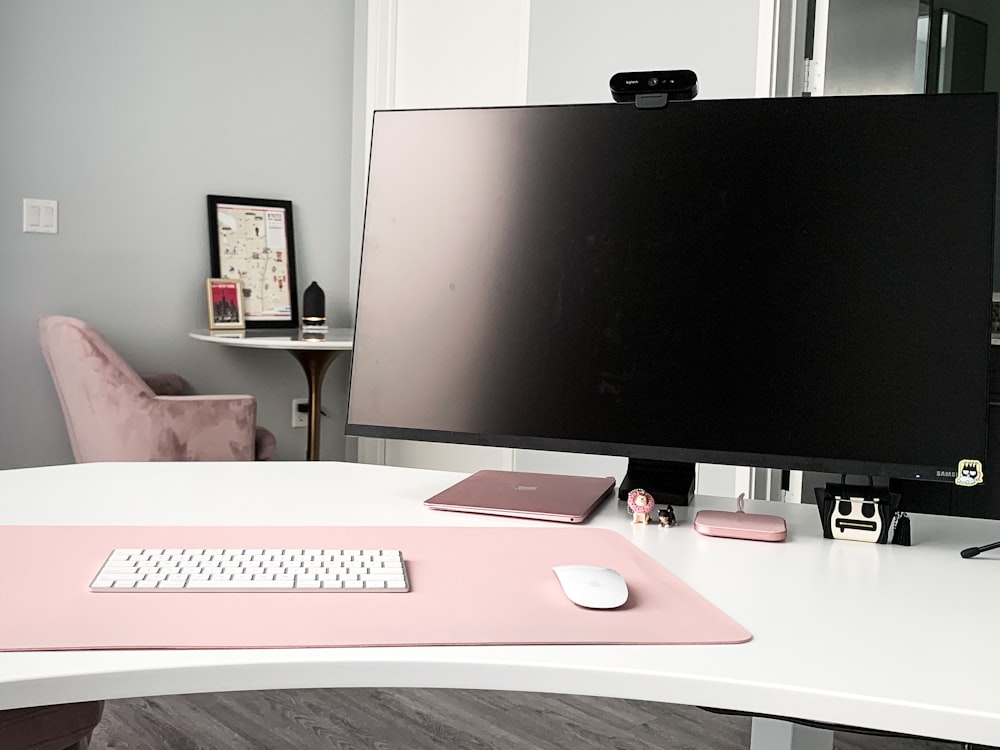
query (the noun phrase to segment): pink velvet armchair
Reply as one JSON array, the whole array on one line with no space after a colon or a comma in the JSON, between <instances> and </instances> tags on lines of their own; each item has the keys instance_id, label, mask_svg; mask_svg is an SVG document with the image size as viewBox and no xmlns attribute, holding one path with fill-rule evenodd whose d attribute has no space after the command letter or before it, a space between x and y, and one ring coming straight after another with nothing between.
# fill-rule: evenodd
<instances>
[{"instance_id":1,"label":"pink velvet armchair","mask_svg":"<svg viewBox=\"0 0 1000 750\"><path fill-rule=\"evenodd\" d=\"M0 714L0 747L4 750L84 750L88 748L93 731L100 723L104 708L103 700L78 703L2 710Z\"/></svg>"},{"instance_id":2,"label":"pink velvet armchair","mask_svg":"<svg viewBox=\"0 0 1000 750\"><path fill-rule=\"evenodd\" d=\"M198 461L267 460L275 454L276 442L271 432L256 425L257 401L251 395L183 395L183 380L176 375L139 376L95 329L78 319L62 316L45 316L38 320L39 341L59 397L75 460L79 463L99 461Z\"/></svg>"}]
</instances>

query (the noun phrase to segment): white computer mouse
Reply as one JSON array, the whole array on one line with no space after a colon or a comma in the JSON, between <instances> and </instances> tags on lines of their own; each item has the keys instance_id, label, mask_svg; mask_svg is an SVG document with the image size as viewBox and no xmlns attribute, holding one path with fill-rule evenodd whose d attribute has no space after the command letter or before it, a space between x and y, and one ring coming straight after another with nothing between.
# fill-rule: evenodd
<instances>
[{"instance_id":1,"label":"white computer mouse","mask_svg":"<svg viewBox=\"0 0 1000 750\"><path fill-rule=\"evenodd\" d=\"M567 598L574 603L582 607L596 609L612 609L622 605L628 600L628 588L621 574L610 568L587 565L561 565L552 567Z\"/></svg>"}]
</instances>

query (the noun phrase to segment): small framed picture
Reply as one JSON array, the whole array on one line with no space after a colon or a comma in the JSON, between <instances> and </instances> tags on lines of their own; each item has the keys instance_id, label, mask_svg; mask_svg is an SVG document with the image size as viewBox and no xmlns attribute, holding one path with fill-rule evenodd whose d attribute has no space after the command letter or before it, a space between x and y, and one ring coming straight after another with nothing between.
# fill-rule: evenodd
<instances>
[{"instance_id":1,"label":"small framed picture","mask_svg":"<svg viewBox=\"0 0 1000 750\"><path fill-rule=\"evenodd\" d=\"M292 203L287 200L207 195L211 272L212 277L240 280L244 291L245 323L246 328L294 328L299 326L298 296L295 270L294 233Z\"/></svg>"},{"instance_id":2,"label":"small framed picture","mask_svg":"<svg viewBox=\"0 0 1000 750\"><path fill-rule=\"evenodd\" d=\"M209 328L213 330L224 329L245 329L243 293L242 283L238 280L219 278L208 278L206 282Z\"/></svg>"}]
</instances>

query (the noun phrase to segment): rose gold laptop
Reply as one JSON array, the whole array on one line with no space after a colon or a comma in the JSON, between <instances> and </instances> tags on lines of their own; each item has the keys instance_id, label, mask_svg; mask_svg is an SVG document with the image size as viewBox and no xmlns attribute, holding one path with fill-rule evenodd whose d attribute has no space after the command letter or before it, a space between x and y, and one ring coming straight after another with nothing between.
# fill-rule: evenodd
<instances>
[{"instance_id":1,"label":"rose gold laptop","mask_svg":"<svg viewBox=\"0 0 1000 750\"><path fill-rule=\"evenodd\" d=\"M530 519L577 523L583 522L612 491L615 486L615 477L602 478L536 473L482 470L424 501L424 505L433 509L507 516Z\"/></svg>"}]
</instances>

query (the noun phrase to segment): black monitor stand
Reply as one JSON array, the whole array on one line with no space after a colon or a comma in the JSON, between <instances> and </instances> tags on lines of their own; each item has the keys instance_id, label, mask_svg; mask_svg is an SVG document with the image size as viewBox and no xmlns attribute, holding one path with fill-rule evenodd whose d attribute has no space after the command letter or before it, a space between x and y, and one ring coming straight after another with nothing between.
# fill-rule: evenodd
<instances>
[{"instance_id":1,"label":"black monitor stand","mask_svg":"<svg viewBox=\"0 0 1000 750\"><path fill-rule=\"evenodd\" d=\"M658 505L688 505L693 494L695 474L695 463L688 463L660 460L629 458L628 469L619 487L619 500L626 501L629 491L640 488L648 492Z\"/></svg>"}]
</instances>

